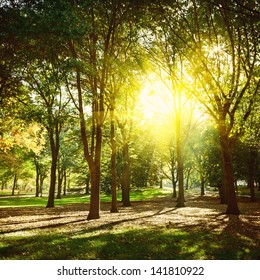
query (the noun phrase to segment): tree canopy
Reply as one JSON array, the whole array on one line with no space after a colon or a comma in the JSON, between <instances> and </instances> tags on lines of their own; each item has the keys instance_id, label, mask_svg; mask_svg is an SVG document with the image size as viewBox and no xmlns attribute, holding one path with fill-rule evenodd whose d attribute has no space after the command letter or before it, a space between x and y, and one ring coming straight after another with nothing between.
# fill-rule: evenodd
<instances>
[{"instance_id":1,"label":"tree canopy","mask_svg":"<svg viewBox=\"0 0 260 280\"><path fill-rule=\"evenodd\" d=\"M19 1L7 0L0 5L0 169L2 188L6 188L10 182L36 177L36 189L45 182L49 197L47 207L54 207L55 193L60 197L62 185L65 193L70 184L83 184L90 193L90 210L87 219L98 219L100 215L100 193L104 191L112 194L111 212L117 212L117 190L121 188L124 207L131 205L129 193L132 189L162 184L163 179L171 182L175 194L178 186L177 207L185 207L185 188L200 186L202 196L206 187L218 188L222 204L227 202L227 214L240 214L236 198L236 186L238 181L246 181L250 188L253 201L255 185L259 183L259 128L258 121L260 80L259 47L260 14L258 1L186 0L171 1L163 0L146 1L108 0L103 1L91 0L23 0ZM244 145L247 158L236 148L239 144ZM242 161L244 166L240 171L237 167ZM35 172L25 172L32 169L35 164Z\"/></svg>"}]
</instances>

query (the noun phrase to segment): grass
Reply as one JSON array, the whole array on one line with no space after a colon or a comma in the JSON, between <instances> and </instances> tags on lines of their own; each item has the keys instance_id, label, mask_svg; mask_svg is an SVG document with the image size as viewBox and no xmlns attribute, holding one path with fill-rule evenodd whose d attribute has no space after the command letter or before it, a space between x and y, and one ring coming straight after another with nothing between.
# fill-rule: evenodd
<instances>
[{"instance_id":1,"label":"grass","mask_svg":"<svg viewBox=\"0 0 260 280\"><path fill-rule=\"evenodd\" d=\"M37 198L32 196L28 197L26 194L22 196L11 196L7 197L6 195L7 191L0 191L0 207L22 207L39 206L45 207L47 204L47 197L39 197ZM132 190L130 194L131 201L142 201L149 200L161 197L170 196L173 190L166 188L162 189L158 188L148 188L146 189L136 190ZM68 194L70 195L63 196L62 199L55 199L55 205L59 206L60 205L72 204L81 203L89 203L89 199L90 199L89 195L77 194ZM249 195L249 188L239 188L238 194L245 196ZM101 202L111 202L111 196L103 193L101 196ZM260 198L260 192L256 190L256 197ZM118 192L118 201L122 200L121 199L121 194L122 193ZM194 190L190 190L187 192L194 192Z\"/></svg>"},{"instance_id":2,"label":"grass","mask_svg":"<svg viewBox=\"0 0 260 280\"><path fill-rule=\"evenodd\" d=\"M54 232L51 234L39 234L35 231L35 235L23 236L10 236L0 243L0 259L105 259L142 259L146 260L153 259L178 259L182 260L199 259L260 259L260 253L252 240L218 233L202 232L184 231L172 229L158 228L148 228L144 229L136 228L125 229L118 231L97 233L82 232L71 236Z\"/></svg>"},{"instance_id":3,"label":"grass","mask_svg":"<svg viewBox=\"0 0 260 280\"><path fill-rule=\"evenodd\" d=\"M242 186L238 188L238 190L237 194L242 196L246 196L250 197L250 192L249 188L246 187L246 186ZM257 191L259 190L255 188L255 196L256 198L260 198L260 191Z\"/></svg>"},{"instance_id":4,"label":"grass","mask_svg":"<svg viewBox=\"0 0 260 280\"><path fill-rule=\"evenodd\" d=\"M16 230L4 233L0 235L0 259L4 260L8 259L12 260L27 259L31 260L36 259L42 260L47 259L114 259L118 260L123 259L142 259L147 260L152 259L165 260L178 259L182 260L199 259L217 259L222 260L231 259L235 260L240 259L260 259L259 240L240 234L234 231L234 234L224 230L211 232L202 227L196 229L192 226L190 227L168 228L162 225L153 226L149 225L139 225L128 223L123 224L119 227L110 227L109 223L104 225L92 228L88 226L88 222L80 221L80 227L69 223L66 225L44 229L38 228L31 228L24 230ZM0 207L21 207L40 206L45 207L47 202L47 197L38 198L32 197L18 197L0 197ZM161 197L171 196L171 189L166 189L152 188L154 189L133 190L131 193L131 201L144 201L151 200ZM56 205L83 203L89 202L89 195L69 195L55 201ZM102 194L101 199L104 202L111 201L110 195ZM15 225L15 221L11 220L11 224ZM122 199L119 194L118 200Z\"/></svg>"},{"instance_id":5,"label":"grass","mask_svg":"<svg viewBox=\"0 0 260 280\"><path fill-rule=\"evenodd\" d=\"M22 207L39 206L46 207L48 198L46 197L39 197L37 198L35 197L19 196L1 197L0 195L0 207ZM168 189L150 188L148 189L138 190L132 191L130 197L132 201L142 201L155 198L162 197L171 193L171 190ZM71 195L67 195L62 197L62 199L55 199L55 205L77 204L78 203L88 203L91 196L87 195L77 194L73 194ZM111 195L101 194L101 202L111 202ZM118 201L122 200L121 199L121 194L118 194Z\"/></svg>"}]
</instances>

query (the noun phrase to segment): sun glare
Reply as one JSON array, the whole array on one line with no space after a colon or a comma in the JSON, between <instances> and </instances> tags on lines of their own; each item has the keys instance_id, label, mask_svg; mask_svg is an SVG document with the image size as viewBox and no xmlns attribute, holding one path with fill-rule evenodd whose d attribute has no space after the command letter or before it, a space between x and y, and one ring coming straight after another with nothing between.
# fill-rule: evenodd
<instances>
[{"instance_id":1,"label":"sun glare","mask_svg":"<svg viewBox=\"0 0 260 280\"><path fill-rule=\"evenodd\" d=\"M143 117L148 120L161 122L163 119L168 118L172 113L174 104L173 97L165 83L163 83L160 79L156 78L156 75L151 74L145 82L141 91L139 102L140 109L143 114Z\"/></svg>"},{"instance_id":2,"label":"sun glare","mask_svg":"<svg viewBox=\"0 0 260 280\"><path fill-rule=\"evenodd\" d=\"M167 135L169 130L173 131L175 127L175 123L177 116L181 119L181 127L185 130L184 126L192 127L208 118L200 109L192 96L187 97L184 90L177 92L176 88L172 88L171 81L165 76L163 81L155 74L150 74L145 81L139 97L139 111L140 111L144 122L151 124L152 128Z\"/></svg>"}]
</instances>

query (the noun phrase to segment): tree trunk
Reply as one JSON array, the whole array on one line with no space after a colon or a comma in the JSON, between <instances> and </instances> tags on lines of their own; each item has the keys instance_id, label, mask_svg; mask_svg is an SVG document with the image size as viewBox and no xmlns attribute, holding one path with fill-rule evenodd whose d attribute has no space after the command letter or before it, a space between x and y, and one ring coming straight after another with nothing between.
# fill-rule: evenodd
<instances>
[{"instance_id":1,"label":"tree trunk","mask_svg":"<svg viewBox=\"0 0 260 280\"><path fill-rule=\"evenodd\" d=\"M45 179L45 176L44 175L40 175L40 181L39 192L41 195L42 198L43 188L43 183Z\"/></svg>"},{"instance_id":2,"label":"tree trunk","mask_svg":"<svg viewBox=\"0 0 260 280\"><path fill-rule=\"evenodd\" d=\"M94 77L94 83L93 87L95 97L92 102L92 131L90 144L88 141L87 131L86 126L83 105L83 99L81 85L81 76L80 69L76 69L76 79L78 95L78 108L80 120L80 127L82 143L83 143L84 155L89 167L90 173L91 190L90 199L90 207L89 212L87 218L89 220L96 219L100 219L100 201L101 161L102 134L102 124L104 113L104 109L103 90L98 98L97 81ZM73 44L69 44L74 58L77 59L77 55L75 50ZM93 60L96 61L95 56L95 50Z\"/></svg>"},{"instance_id":3,"label":"tree trunk","mask_svg":"<svg viewBox=\"0 0 260 280\"><path fill-rule=\"evenodd\" d=\"M201 180L201 196L204 196L205 194L205 178L202 174L200 178Z\"/></svg>"},{"instance_id":4,"label":"tree trunk","mask_svg":"<svg viewBox=\"0 0 260 280\"><path fill-rule=\"evenodd\" d=\"M90 207L89 212L87 218L89 220L95 219L99 219L100 217L100 165L97 165L90 168L90 178L91 184L90 203Z\"/></svg>"},{"instance_id":5,"label":"tree trunk","mask_svg":"<svg viewBox=\"0 0 260 280\"><path fill-rule=\"evenodd\" d=\"M56 176L56 162L55 158L52 158L51 170L50 179L50 184L48 200L46 208L50 208L54 207L54 200L55 192Z\"/></svg>"},{"instance_id":6,"label":"tree trunk","mask_svg":"<svg viewBox=\"0 0 260 280\"><path fill-rule=\"evenodd\" d=\"M113 213L114 213L118 212L117 199L117 191L116 172L116 149L115 130L114 110L114 108L111 108L110 111L110 117L111 133L110 138L111 136L111 191L112 197L111 208L110 212Z\"/></svg>"},{"instance_id":7,"label":"tree trunk","mask_svg":"<svg viewBox=\"0 0 260 280\"><path fill-rule=\"evenodd\" d=\"M255 202L256 200L255 193L254 180L255 162L256 156L257 156L255 151L254 151L252 147L250 147L249 157L248 168L248 186L250 190L250 200L251 202Z\"/></svg>"},{"instance_id":8,"label":"tree trunk","mask_svg":"<svg viewBox=\"0 0 260 280\"><path fill-rule=\"evenodd\" d=\"M64 168L63 175L64 180L63 185L63 195L66 196L67 188L66 189L67 185L67 175L66 168Z\"/></svg>"},{"instance_id":9,"label":"tree trunk","mask_svg":"<svg viewBox=\"0 0 260 280\"><path fill-rule=\"evenodd\" d=\"M163 178L160 178L160 189L163 189Z\"/></svg>"},{"instance_id":10,"label":"tree trunk","mask_svg":"<svg viewBox=\"0 0 260 280\"><path fill-rule=\"evenodd\" d=\"M235 190L234 178L233 174L232 155L231 145L229 142L228 135L220 129L219 128L219 133L220 141L222 156L222 160L224 180L225 183L227 188L227 208L226 213L229 214L239 215L240 213L238 206L237 201Z\"/></svg>"},{"instance_id":11,"label":"tree trunk","mask_svg":"<svg viewBox=\"0 0 260 280\"><path fill-rule=\"evenodd\" d=\"M16 173L14 176L12 191L12 196L14 196L15 192L16 187L17 189L17 185L18 177Z\"/></svg>"},{"instance_id":12,"label":"tree trunk","mask_svg":"<svg viewBox=\"0 0 260 280\"><path fill-rule=\"evenodd\" d=\"M227 183L226 178L224 174L224 170L223 170L222 171L222 184L220 184L219 189L220 200L220 204L227 204ZM222 162L222 169L223 169L223 164Z\"/></svg>"},{"instance_id":13,"label":"tree trunk","mask_svg":"<svg viewBox=\"0 0 260 280\"><path fill-rule=\"evenodd\" d=\"M131 206L130 199L130 162L129 151L129 147L127 142L125 142L123 146L123 167L122 186L122 199L123 205L124 207L128 207Z\"/></svg>"},{"instance_id":14,"label":"tree trunk","mask_svg":"<svg viewBox=\"0 0 260 280\"><path fill-rule=\"evenodd\" d=\"M89 195L90 193L90 177L91 176L87 175L86 182L85 194Z\"/></svg>"},{"instance_id":15,"label":"tree trunk","mask_svg":"<svg viewBox=\"0 0 260 280\"><path fill-rule=\"evenodd\" d=\"M178 175L179 173L178 182L178 194L177 203L176 207L185 207L184 189L184 184L183 167L183 162L181 157L178 161Z\"/></svg>"},{"instance_id":16,"label":"tree trunk","mask_svg":"<svg viewBox=\"0 0 260 280\"><path fill-rule=\"evenodd\" d=\"M39 197L39 174L36 170L36 190L35 197Z\"/></svg>"},{"instance_id":17,"label":"tree trunk","mask_svg":"<svg viewBox=\"0 0 260 280\"><path fill-rule=\"evenodd\" d=\"M67 176L67 191L70 191L70 185L71 179L70 181L70 176Z\"/></svg>"},{"instance_id":18,"label":"tree trunk","mask_svg":"<svg viewBox=\"0 0 260 280\"><path fill-rule=\"evenodd\" d=\"M238 191L238 180L236 178L234 184L235 182L235 189L237 193Z\"/></svg>"},{"instance_id":19,"label":"tree trunk","mask_svg":"<svg viewBox=\"0 0 260 280\"><path fill-rule=\"evenodd\" d=\"M180 121L180 112L178 111L176 115L176 144L177 162L178 182L178 194L177 203L176 207L185 207L184 188L184 174L183 159L181 141Z\"/></svg>"},{"instance_id":20,"label":"tree trunk","mask_svg":"<svg viewBox=\"0 0 260 280\"><path fill-rule=\"evenodd\" d=\"M39 164L38 164L36 156L35 155L34 161L35 163L36 177L35 181L36 185L36 190L35 197L39 197L40 185L39 181L40 175Z\"/></svg>"},{"instance_id":21,"label":"tree trunk","mask_svg":"<svg viewBox=\"0 0 260 280\"><path fill-rule=\"evenodd\" d=\"M57 195L56 197L57 199L61 199L62 185L63 178L62 171L62 169L61 171L59 167L58 169L58 182Z\"/></svg>"},{"instance_id":22,"label":"tree trunk","mask_svg":"<svg viewBox=\"0 0 260 280\"><path fill-rule=\"evenodd\" d=\"M56 131L56 144L55 142L54 135L54 131L51 127L49 130L50 144L52 156L51 168L50 181L49 195L47 204L46 208L50 208L54 207L55 192L56 178L56 173L58 157L59 150L58 131Z\"/></svg>"},{"instance_id":23,"label":"tree trunk","mask_svg":"<svg viewBox=\"0 0 260 280\"><path fill-rule=\"evenodd\" d=\"M171 172L172 181L173 191L173 196L171 197L176 198L177 196L176 188L178 177L178 173L176 176L177 178L175 178L175 173L173 166L172 165Z\"/></svg>"},{"instance_id":24,"label":"tree trunk","mask_svg":"<svg viewBox=\"0 0 260 280\"><path fill-rule=\"evenodd\" d=\"M95 219L99 219L100 217L100 193L101 171L101 158L102 136L102 129L101 122L102 121L98 120L96 126L96 133L95 154L95 158L93 162L94 163L89 164L91 185L90 204L90 208L89 213L87 219L90 220ZM93 141L94 139L94 134L93 136Z\"/></svg>"},{"instance_id":25,"label":"tree trunk","mask_svg":"<svg viewBox=\"0 0 260 280\"><path fill-rule=\"evenodd\" d=\"M173 198L177 198L177 193L176 188L177 182L175 181L172 182L173 190L173 197L172 195Z\"/></svg>"},{"instance_id":26,"label":"tree trunk","mask_svg":"<svg viewBox=\"0 0 260 280\"><path fill-rule=\"evenodd\" d=\"M190 168L188 168L187 173L186 181L186 185L185 189L188 190L189 188L189 181L192 169Z\"/></svg>"}]
</instances>

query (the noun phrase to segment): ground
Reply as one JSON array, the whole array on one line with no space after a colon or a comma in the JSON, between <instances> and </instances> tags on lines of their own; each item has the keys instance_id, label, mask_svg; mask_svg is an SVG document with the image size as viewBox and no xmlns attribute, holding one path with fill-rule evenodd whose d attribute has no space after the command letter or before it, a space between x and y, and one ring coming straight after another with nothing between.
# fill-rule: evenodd
<instances>
[{"instance_id":1,"label":"ground","mask_svg":"<svg viewBox=\"0 0 260 280\"><path fill-rule=\"evenodd\" d=\"M0 208L0 259L7 259L260 259L260 202L250 203L248 198L239 198L239 207L242 214L238 216L224 214L226 206L220 205L217 196L197 196L191 195L186 198L186 208L175 208L175 201L169 197L160 198L147 201L133 202L131 207L119 207L119 213L109 213L110 203L101 203L101 218L97 220L86 221L88 209L86 204L79 204L60 206L50 209L35 207Z\"/></svg>"}]
</instances>

